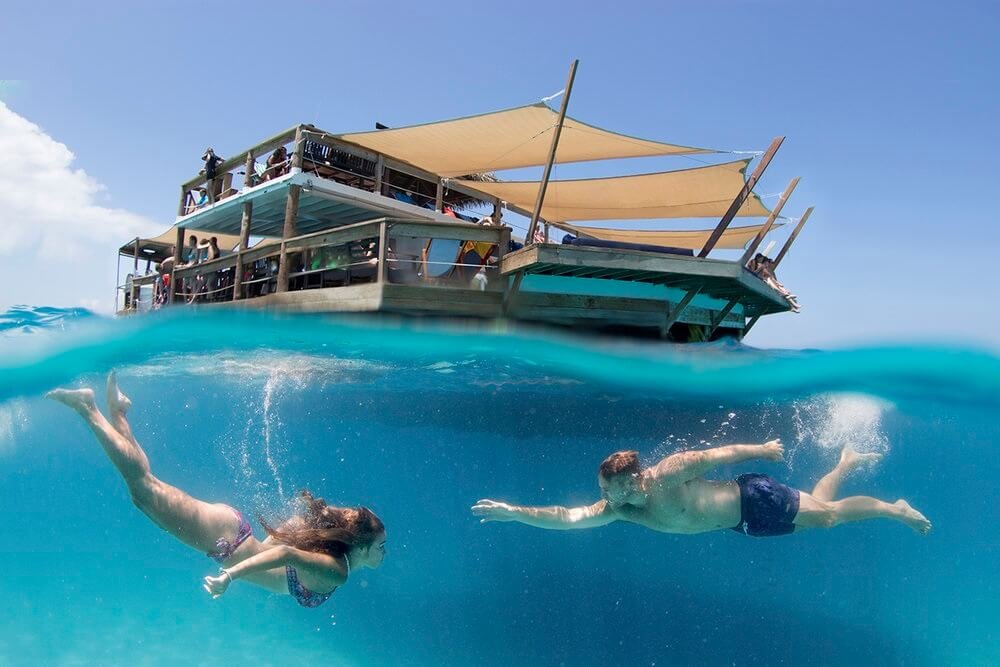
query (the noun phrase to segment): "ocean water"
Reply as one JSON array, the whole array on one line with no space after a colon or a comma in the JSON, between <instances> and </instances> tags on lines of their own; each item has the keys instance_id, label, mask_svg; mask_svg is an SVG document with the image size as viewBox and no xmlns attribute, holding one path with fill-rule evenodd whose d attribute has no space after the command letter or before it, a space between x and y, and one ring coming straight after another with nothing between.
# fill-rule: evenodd
<instances>
[{"instance_id":1,"label":"ocean water","mask_svg":"<svg viewBox=\"0 0 1000 667\"><path fill-rule=\"evenodd\" d=\"M373 320L172 314L114 321L79 311L19 307L0 315L0 570L0 665L295 665L990 665L1000 663L1000 542L998 538L1000 359L989 352L946 347L774 352L727 344L675 347L650 343L607 343L492 327L377 326ZM935 523L926 538L889 521L872 521L757 540L729 531L692 536L665 535L623 523L587 531L544 531L513 523L480 524L468 509L480 497L530 504L584 505L597 499L596 466L611 451L636 448L648 464L676 450L775 438L786 442L786 463L753 462L712 472L718 479L757 469L808 491L834 464L844 444L885 456L848 478L840 493L907 499ZM231 503L249 515L283 512L298 489L308 488L334 504L370 506L387 524L389 554L380 570L357 570L328 603L314 610L240 582L215 601L199 585L218 566L155 527L131 505L125 487L78 416L41 396L56 385L99 388L112 367L134 403L130 421L158 476L205 500Z\"/></svg>"}]
</instances>

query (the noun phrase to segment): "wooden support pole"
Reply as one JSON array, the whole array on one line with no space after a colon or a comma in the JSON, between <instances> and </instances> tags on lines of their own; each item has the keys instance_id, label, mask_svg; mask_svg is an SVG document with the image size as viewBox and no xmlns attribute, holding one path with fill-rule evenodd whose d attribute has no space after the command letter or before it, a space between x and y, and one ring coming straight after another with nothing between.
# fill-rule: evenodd
<instances>
[{"instance_id":1,"label":"wooden support pole","mask_svg":"<svg viewBox=\"0 0 1000 667\"><path fill-rule=\"evenodd\" d=\"M134 259L132 288L130 291L130 301L132 309L137 311L136 297L139 291L139 288L135 280L138 273L138 260L140 249L140 239L137 237L134 242L133 249Z\"/></svg>"},{"instance_id":2,"label":"wooden support pole","mask_svg":"<svg viewBox=\"0 0 1000 667\"><path fill-rule=\"evenodd\" d=\"M699 287L689 291L673 309L668 308L666 319L661 329L661 338L667 338L670 329L676 322L700 291Z\"/></svg>"},{"instance_id":3,"label":"wooden support pole","mask_svg":"<svg viewBox=\"0 0 1000 667\"><path fill-rule=\"evenodd\" d=\"M388 230L388 222L382 221L379 225L379 231L377 269L377 282L384 284L388 281L387 252Z\"/></svg>"},{"instance_id":4,"label":"wooden support pole","mask_svg":"<svg viewBox=\"0 0 1000 667\"><path fill-rule=\"evenodd\" d=\"M558 144L565 118L579 60L573 60L569 73L561 104L558 120L554 130L546 165L540 185L525 241L526 245L532 243L542 208L547 187L557 152Z\"/></svg>"},{"instance_id":5,"label":"wooden support pole","mask_svg":"<svg viewBox=\"0 0 1000 667\"><path fill-rule=\"evenodd\" d=\"M747 181L742 188L698 255L698 257L706 257L715 246L729 225L742 207L766 169L774 155L780 147L785 137L779 136L774 139Z\"/></svg>"},{"instance_id":6,"label":"wooden support pole","mask_svg":"<svg viewBox=\"0 0 1000 667\"><path fill-rule=\"evenodd\" d=\"M183 186L181 186L181 192L179 205L178 210L178 217L185 215L186 211L186 204L187 194L188 190Z\"/></svg>"},{"instance_id":7,"label":"wooden support pole","mask_svg":"<svg viewBox=\"0 0 1000 667\"><path fill-rule=\"evenodd\" d=\"M252 223L252 210L253 206L252 201L246 201L243 205L239 243L233 283L233 300L239 300L241 297L241 293L243 270L243 254L248 249L249 239Z\"/></svg>"},{"instance_id":8,"label":"wooden support pole","mask_svg":"<svg viewBox=\"0 0 1000 667\"><path fill-rule=\"evenodd\" d=\"M730 300L722 310L718 314L716 318L713 318L711 326L708 335L708 340L715 333L725 319L731 312L736 305L738 305L738 300Z\"/></svg>"},{"instance_id":9,"label":"wooden support pole","mask_svg":"<svg viewBox=\"0 0 1000 667\"><path fill-rule=\"evenodd\" d=\"M498 226L502 224L502 206L500 200L496 200L494 203L492 217L494 225L498 225Z\"/></svg>"},{"instance_id":10,"label":"wooden support pole","mask_svg":"<svg viewBox=\"0 0 1000 667\"><path fill-rule=\"evenodd\" d=\"M253 186L253 179L255 172L255 157L253 152L248 152L246 158L244 169L244 180L243 189L246 190Z\"/></svg>"},{"instance_id":11,"label":"wooden support pole","mask_svg":"<svg viewBox=\"0 0 1000 667\"><path fill-rule=\"evenodd\" d=\"M383 183L385 166L383 154L379 154L376 162L375 171L374 192L381 195Z\"/></svg>"},{"instance_id":12,"label":"wooden support pole","mask_svg":"<svg viewBox=\"0 0 1000 667\"><path fill-rule=\"evenodd\" d=\"M300 124L296 130L294 138L293 149L290 164L290 173L299 173L302 169L304 150L304 127Z\"/></svg>"},{"instance_id":13,"label":"wooden support pole","mask_svg":"<svg viewBox=\"0 0 1000 667\"><path fill-rule=\"evenodd\" d=\"M436 184L435 205L435 212L443 212L443 204L444 188L442 179L438 179Z\"/></svg>"},{"instance_id":14,"label":"wooden support pole","mask_svg":"<svg viewBox=\"0 0 1000 667\"><path fill-rule=\"evenodd\" d=\"M282 237L285 241L298 235L297 230L297 216L301 190L301 185L290 185L288 191L286 203L283 233ZM280 252L276 292L284 292L288 290L289 272L289 265L287 249L285 243L282 243Z\"/></svg>"},{"instance_id":15,"label":"wooden support pole","mask_svg":"<svg viewBox=\"0 0 1000 667\"><path fill-rule=\"evenodd\" d=\"M795 228L774 260L772 268L776 268L788 251L794 241L810 216L814 207L809 207L803 214Z\"/></svg>"},{"instance_id":16,"label":"wooden support pole","mask_svg":"<svg viewBox=\"0 0 1000 667\"><path fill-rule=\"evenodd\" d=\"M185 233L185 227L178 226L176 232L174 252L174 262L171 270L168 303L172 304L176 297L177 291L177 286L175 277L176 269L181 262Z\"/></svg>"},{"instance_id":17,"label":"wooden support pole","mask_svg":"<svg viewBox=\"0 0 1000 667\"><path fill-rule=\"evenodd\" d=\"M754 255L758 248L772 228L783 207L799 182L800 178L795 176L791 181L782 194L772 211L766 222L746 249L740 261L741 265L745 266Z\"/></svg>"}]
</instances>

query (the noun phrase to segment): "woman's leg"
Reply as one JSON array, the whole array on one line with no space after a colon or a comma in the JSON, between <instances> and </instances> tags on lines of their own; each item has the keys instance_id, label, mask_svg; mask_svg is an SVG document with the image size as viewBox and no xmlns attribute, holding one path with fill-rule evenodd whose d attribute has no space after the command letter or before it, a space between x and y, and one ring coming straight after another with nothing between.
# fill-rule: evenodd
<instances>
[{"instance_id":1,"label":"woman's leg","mask_svg":"<svg viewBox=\"0 0 1000 667\"><path fill-rule=\"evenodd\" d=\"M832 501L836 496L839 487L846 475L865 462L871 461L875 462L882 458L882 454L870 453L859 454L848 446L843 449L837 466L817 483L810 495L815 498L822 501Z\"/></svg>"},{"instance_id":2,"label":"woman's leg","mask_svg":"<svg viewBox=\"0 0 1000 667\"><path fill-rule=\"evenodd\" d=\"M72 408L82 416L97 438L108 457L118 470L128 487L133 503L160 527L191 547L206 553L216 550L216 541L221 538L232 539L237 533L239 522L232 509L225 505L205 503L158 479L151 473L148 458L132 436L122 410L116 417L127 430L128 436L124 435L104 417L96 407L93 391L89 389L71 390L58 389L47 395ZM111 377L108 385L117 387Z\"/></svg>"},{"instance_id":3,"label":"woman's leg","mask_svg":"<svg viewBox=\"0 0 1000 667\"><path fill-rule=\"evenodd\" d=\"M886 518L898 521L910 527L921 534L927 534L932 528L931 522L922 514L913 508L904 500L899 500L894 503L888 503L868 496L855 496L836 501L824 501L804 492L800 492L800 507L794 521L796 528L828 528L845 523L875 518Z\"/></svg>"}]
</instances>

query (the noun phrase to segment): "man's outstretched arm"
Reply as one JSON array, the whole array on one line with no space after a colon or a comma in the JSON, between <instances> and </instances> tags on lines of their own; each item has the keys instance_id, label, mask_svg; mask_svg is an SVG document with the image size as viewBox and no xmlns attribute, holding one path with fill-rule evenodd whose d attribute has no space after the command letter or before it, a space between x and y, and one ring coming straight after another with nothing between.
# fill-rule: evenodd
<instances>
[{"instance_id":1,"label":"man's outstretched arm","mask_svg":"<svg viewBox=\"0 0 1000 667\"><path fill-rule=\"evenodd\" d=\"M497 521L514 521L540 528L562 530L590 528L606 525L617 519L604 500L585 507L568 508L559 506L541 507L524 507L487 499L481 499L471 508L473 513L482 518L480 522Z\"/></svg>"},{"instance_id":2,"label":"man's outstretched arm","mask_svg":"<svg viewBox=\"0 0 1000 667\"><path fill-rule=\"evenodd\" d=\"M654 480L670 484L679 484L700 477L715 466L734 464L757 458L778 461L783 460L784 449L779 438L760 445L734 444L705 450L681 452L670 456L660 461L653 469Z\"/></svg>"}]
</instances>

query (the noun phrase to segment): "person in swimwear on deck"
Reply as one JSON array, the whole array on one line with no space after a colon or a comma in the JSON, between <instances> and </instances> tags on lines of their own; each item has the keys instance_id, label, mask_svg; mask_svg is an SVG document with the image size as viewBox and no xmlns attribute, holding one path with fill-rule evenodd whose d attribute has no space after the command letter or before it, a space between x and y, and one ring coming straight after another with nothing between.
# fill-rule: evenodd
<instances>
[{"instance_id":1,"label":"person in swimwear on deck","mask_svg":"<svg viewBox=\"0 0 1000 667\"><path fill-rule=\"evenodd\" d=\"M108 419L97 409L93 389L53 390L48 396L72 408L82 416L127 484L133 503L157 525L185 544L211 557L221 565L219 576L205 576L204 589L214 598L220 597L235 580L242 579L277 593L289 593L301 606L314 607L326 601L338 587L345 583L352 568L378 568L385 556L386 531L380 519L367 508L342 508L331 506L305 490L299 494L305 511L274 527L258 517L268 537L261 541L256 540L249 523L238 510L224 504L212 504L197 499L155 477L151 471L148 459L133 435L125 414L132 402L118 389L115 374L110 373L107 383Z\"/></svg>"},{"instance_id":2,"label":"person in swimwear on deck","mask_svg":"<svg viewBox=\"0 0 1000 667\"><path fill-rule=\"evenodd\" d=\"M836 467L821 479L810 494L791 488L766 475L753 473L741 475L734 481L707 481L701 476L716 466L735 464L752 459L783 460L784 449L779 439L760 445L731 445L700 451L685 451L668 456L652 467L642 470L636 451L622 451L612 454L600 465L598 480L603 499L586 507L523 507L487 499L480 500L471 509L483 521L514 521L537 527L557 530L591 528L621 520L636 523L659 532L689 534L730 529L755 537L782 535L806 528L828 528L844 523L873 518L889 518L905 524L923 535L930 531L931 523L904 500L888 503L867 496L856 496L835 500L838 489L845 476L863 462L881 458L876 454L859 454L845 447Z\"/></svg>"}]
</instances>

